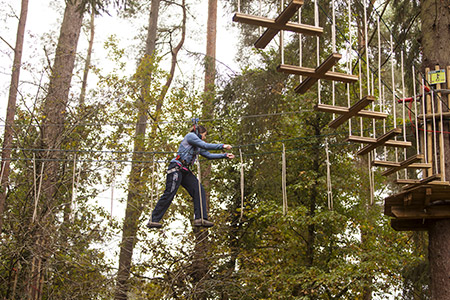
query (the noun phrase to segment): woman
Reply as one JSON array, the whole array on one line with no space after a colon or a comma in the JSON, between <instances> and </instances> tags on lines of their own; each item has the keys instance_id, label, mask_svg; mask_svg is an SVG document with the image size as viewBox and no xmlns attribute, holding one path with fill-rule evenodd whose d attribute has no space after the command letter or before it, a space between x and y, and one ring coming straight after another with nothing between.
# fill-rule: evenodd
<instances>
[{"instance_id":1,"label":"woman","mask_svg":"<svg viewBox=\"0 0 450 300\"><path fill-rule=\"evenodd\" d=\"M232 146L227 144L211 144L204 142L208 131L202 126L194 125L190 132L185 136L178 149L177 157L171 160L167 172L165 191L157 203L152 213L152 215L147 227L152 228L160 228L162 225L160 221L169 207L180 185L184 187L193 199L194 205L194 226L199 226L210 227L215 224L208 220L208 215L206 205L206 196L203 186L200 185L201 192L199 189L199 181L190 169L199 154L209 159L219 159L224 158L233 159L235 156L231 153L212 154L206 150L232 149Z\"/></svg>"}]
</instances>

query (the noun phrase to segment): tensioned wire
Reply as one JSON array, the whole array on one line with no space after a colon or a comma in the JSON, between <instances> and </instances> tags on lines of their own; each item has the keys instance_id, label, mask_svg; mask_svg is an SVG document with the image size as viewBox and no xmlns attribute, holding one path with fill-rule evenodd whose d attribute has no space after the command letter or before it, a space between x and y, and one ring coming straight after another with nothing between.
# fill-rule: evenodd
<instances>
[{"instance_id":1,"label":"tensioned wire","mask_svg":"<svg viewBox=\"0 0 450 300\"><path fill-rule=\"evenodd\" d=\"M167 163L171 160L161 160L163 159L156 160L152 159L150 160L138 160L116 159L80 159L82 158L78 159L77 158L77 162L93 162L116 163L135 163L150 164L154 162L159 163ZM301 147L294 148L286 151L287 152L295 152L304 150L310 148L314 148L321 149L325 147L322 145L320 146L308 144ZM67 159L62 158L56 159L36 158L35 161L39 161L46 162L50 161L67 162L73 162L73 158ZM264 152L248 153L242 155L244 156L257 156L277 153L281 153L283 151L268 151ZM262 143L254 144L241 145L233 148L239 149L252 146L273 143L278 143L282 142L282 140L274 142L266 142ZM337 142L335 143L329 143L329 147L335 147L346 146L353 143L349 142ZM12 158L6 160L15 161L33 161L33 158ZM148 154L158 154L155 152L148 152ZM178 153L176 152L169 152L172 153ZM322 136L326 138L326 135Z\"/></svg>"}]
</instances>

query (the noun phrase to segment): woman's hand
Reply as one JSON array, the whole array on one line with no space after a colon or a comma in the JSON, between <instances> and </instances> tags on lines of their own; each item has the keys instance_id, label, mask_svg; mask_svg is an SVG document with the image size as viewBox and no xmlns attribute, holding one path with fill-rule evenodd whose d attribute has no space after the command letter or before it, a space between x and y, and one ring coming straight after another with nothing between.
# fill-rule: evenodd
<instances>
[{"instance_id":1,"label":"woman's hand","mask_svg":"<svg viewBox=\"0 0 450 300\"><path fill-rule=\"evenodd\" d=\"M226 154L228 159L231 159L235 158L235 155L231 153L228 153Z\"/></svg>"},{"instance_id":2,"label":"woman's hand","mask_svg":"<svg viewBox=\"0 0 450 300\"><path fill-rule=\"evenodd\" d=\"M223 149L227 149L228 150L232 149L232 146L227 144L224 144L223 147Z\"/></svg>"}]
</instances>

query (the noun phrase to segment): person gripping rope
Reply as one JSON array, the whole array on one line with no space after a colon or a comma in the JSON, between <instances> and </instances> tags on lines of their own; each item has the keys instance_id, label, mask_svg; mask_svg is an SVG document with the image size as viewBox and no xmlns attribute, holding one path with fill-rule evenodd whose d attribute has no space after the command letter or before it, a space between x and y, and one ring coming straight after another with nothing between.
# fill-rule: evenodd
<instances>
[{"instance_id":1,"label":"person gripping rope","mask_svg":"<svg viewBox=\"0 0 450 300\"><path fill-rule=\"evenodd\" d=\"M194 205L194 226L212 227L214 223L208 220L208 214L206 204L206 197L204 188L190 169L196 160L199 154L209 159L222 159L227 158L232 160L235 156L231 153L212 154L206 150L232 149L232 146L227 144L213 144L204 142L207 132L205 127L195 124L190 131L184 138L180 144L176 157L170 161L167 171L166 186L163 195L161 196L152 212L151 217L147 225L148 228L161 228L162 224L160 222L170 205L177 192L180 185L184 187L193 199Z\"/></svg>"}]
</instances>

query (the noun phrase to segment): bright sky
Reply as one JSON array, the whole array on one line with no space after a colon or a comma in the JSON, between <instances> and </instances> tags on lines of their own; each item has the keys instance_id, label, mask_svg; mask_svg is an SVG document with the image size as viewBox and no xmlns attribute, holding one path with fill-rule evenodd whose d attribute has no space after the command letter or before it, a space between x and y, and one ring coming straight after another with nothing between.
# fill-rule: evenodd
<instances>
[{"instance_id":1,"label":"bright sky","mask_svg":"<svg viewBox=\"0 0 450 300\"><path fill-rule=\"evenodd\" d=\"M24 64L31 63L38 65L36 59L44 57L43 48L46 42L41 42L41 37L52 32L55 40L59 32L59 24L62 19L62 10L58 13L52 0L42 0L38 1L30 1L27 22L24 51L22 60ZM93 63L106 68L107 66L102 64L105 53L103 45L108 36L115 34L125 48L129 51L130 59L135 59L133 51L139 41L135 37L141 27L148 23L148 16L139 20L123 20L105 14L96 18L96 32L93 59ZM236 53L237 29L232 26L232 15L225 12L223 8L223 3L219 0L218 11L217 42L217 53L218 67L223 69L221 62L237 72L237 66L234 59ZM184 48L191 52L206 53L206 22L207 4L203 2L191 4L191 13L195 12L196 21L192 15L188 15L189 21L187 35ZM4 119L4 111L6 107L12 60L13 56L11 49L4 42L0 41L0 118ZM13 12L18 16L20 12L20 0L0 0L0 7L1 20L8 22L0 34L10 45L14 46L17 27L17 19L5 16ZM186 51L181 51L180 55L181 63L176 75L191 76L188 71L194 69L187 62ZM83 56L87 47L88 36L81 34L78 50ZM21 75L23 80L37 76L40 70L29 71L23 69ZM62 7L63 0L58 4ZM129 66L134 68L133 63Z\"/></svg>"},{"instance_id":2,"label":"bright sky","mask_svg":"<svg viewBox=\"0 0 450 300\"><path fill-rule=\"evenodd\" d=\"M48 45L48 38L41 40L44 35L52 34L54 40L57 40L63 9L63 0L58 1L59 9L53 4L54 0L46 0L34 1L30 0L26 28L25 42L22 60L24 66L21 72L21 81L36 82L42 70L41 60L45 58L43 47ZM142 27L148 23L148 14L142 19L125 20L105 14L96 18L96 29L94 50L92 63L105 69L111 68L105 61L106 52L103 47L105 41L110 35L115 34L120 42L120 45L126 49L131 61L129 70L130 74L134 71L136 55L135 49L138 42L136 36ZM203 67L201 63L192 66L185 50L204 54L206 50L206 37L207 5L203 2L192 5L191 13L196 12L196 20L189 14L188 29L184 49L180 53L180 69L176 70L176 76L192 77L197 69L199 85L203 84ZM218 68L224 69L222 63L236 72L238 68L234 61L237 37L238 35L236 27L232 27L232 15L225 12L223 8L223 3L219 0L218 11L217 42L217 50ZM4 42L0 40L0 124L4 122L6 112L13 52ZM0 33L0 36L14 47L18 21L12 14L19 15L21 1L15 0L0 0L0 18L6 25ZM111 190L107 189L96 199L110 212ZM87 48L88 37L82 32L78 48L79 53L84 56ZM115 200L113 211L114 216L121 218L124 214L124 204ZM29 96L36 94L36 85L29 83L23 83L21 91L29 92ZM115 193L115 198L124 198L123 192L116 188ZM90 79L95 81L94 75L90 74ZM0 135L3 131L3 127L0 127ZM84 21L89 21L87 16Z\"/></svg>"}]
</instances>

